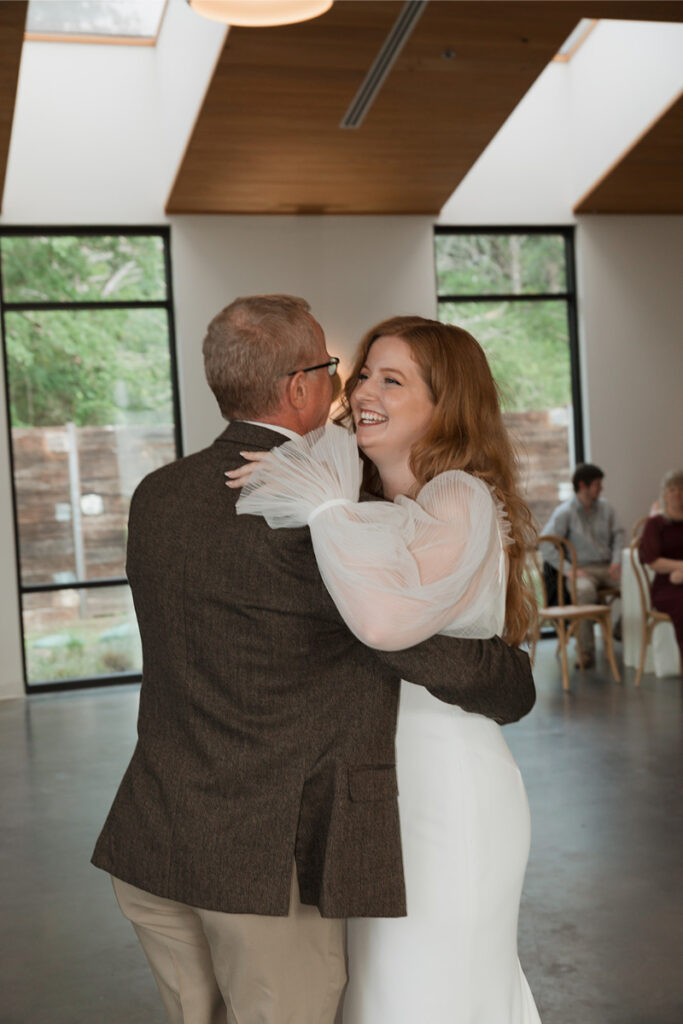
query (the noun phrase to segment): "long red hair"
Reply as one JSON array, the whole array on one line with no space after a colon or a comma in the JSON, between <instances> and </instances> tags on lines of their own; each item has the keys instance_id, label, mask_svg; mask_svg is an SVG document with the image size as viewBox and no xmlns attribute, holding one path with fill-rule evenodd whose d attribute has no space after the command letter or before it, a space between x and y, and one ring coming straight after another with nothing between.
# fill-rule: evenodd
<instances>
[{"instance_id":1,"label":"long red hair","mask_svg":"<svg viewBox=\"0 0 683 1024\"><path fill-rule=\"evenodd\" d=\"M379 337L396 336L407 343L434 400L434 413L428 432L412 447L410 467L419 488L441 472L457 468L485 481L504 505L510 523L512 544L506 549L508 557L508 576L504 640L516 646L525 640L536 612L535 601L524 579L524 570L527 553L535 546L536 533L529 509L519 494L517 459L502 417L497 389L484 352L476 340L462 328L414 316L401 316L383 321L366 334L359 345L353 367L342 392L341 400L342 410L335 420L353 427L350 399L373 342ZM381 482L374 464L361 452L364 464L364 486L371 493L381 496Z\"/></svg>"}]
</instances>

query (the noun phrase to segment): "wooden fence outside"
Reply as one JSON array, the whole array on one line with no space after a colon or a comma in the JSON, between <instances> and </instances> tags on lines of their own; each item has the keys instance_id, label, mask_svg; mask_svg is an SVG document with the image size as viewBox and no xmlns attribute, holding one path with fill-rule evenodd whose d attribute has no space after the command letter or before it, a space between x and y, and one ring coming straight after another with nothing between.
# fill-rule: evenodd
<instances>
[{"instance_id":1,"label":"wooden fence outside","mask_svg":"<svg viewBox=\"0 0 683 1024\"><path fill-rule=\"evenodd\" d=\"M173 425L137 426L21 428L12 430L21 573L24 585L124 576L128 508L135 486L146 474L175 458ZM34 628L57 623L73 614L73 591L26 595L24 602L25 626ZM89 614L106 614L111 606L121 603L120 591L104 590L88 593Z\"/></svg>"}]
</instances>

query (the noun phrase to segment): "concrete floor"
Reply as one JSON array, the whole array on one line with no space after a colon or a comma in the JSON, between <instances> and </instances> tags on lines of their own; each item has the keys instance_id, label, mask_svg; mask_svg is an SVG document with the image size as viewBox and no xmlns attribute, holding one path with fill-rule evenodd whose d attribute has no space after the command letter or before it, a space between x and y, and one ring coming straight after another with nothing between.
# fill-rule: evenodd
<instances>
[{"instance_id":1,"label":"concrete floor","mask_svg":"<svg viewBox=\"0 0 683 1024\"><path fill-rule=\"evenodd\" d=\"M520 954L544 1024L679 1024L683 1021L681 819L681 679L646 676L638 693L633 688L633 670L626 670L624 684L617 685L597 670L574 675L572 694L563 695L552 641L543 641L537 663L538 704L529 718L504 730L528 785L534 833L520 921ZM0 768L3 777L0 852L0 1024L164 1024L155 986L133 933L116 908L107 877L89 865L91 849L134 744L137 698L135 687L87 691L0 702Z\"/></svg>"}]
</instances>

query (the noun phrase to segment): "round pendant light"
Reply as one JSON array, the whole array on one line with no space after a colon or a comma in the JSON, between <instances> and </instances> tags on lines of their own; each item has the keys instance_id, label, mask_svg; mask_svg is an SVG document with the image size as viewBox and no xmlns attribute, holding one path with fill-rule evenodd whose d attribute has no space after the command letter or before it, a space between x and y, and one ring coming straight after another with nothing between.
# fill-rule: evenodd
<instances>
[{"instance_id":1,"label":"round pendant light","mask_svg":"<svg viewBox=\"0 0 683 1024\"><path fill-rule=\"evenodd\" d=\"M190 7L199 14L209 19L235 26L262 27L289 24L312 19L321 15L331 8L333 0L187 0Z\"/></svg>"}]
</instances>

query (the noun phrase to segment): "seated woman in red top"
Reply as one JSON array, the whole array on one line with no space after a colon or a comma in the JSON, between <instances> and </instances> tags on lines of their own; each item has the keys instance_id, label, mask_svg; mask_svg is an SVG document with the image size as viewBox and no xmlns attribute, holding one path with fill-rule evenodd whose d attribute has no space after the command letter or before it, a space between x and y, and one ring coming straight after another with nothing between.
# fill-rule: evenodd
<instances>
[{"instance_id":1,"label":"seated woman in red top","mask_svg":"<svg viewBox=\"0 0 683 1024\"><path fill-rule=\"evenodd\" d=\"M668 472L662 480L660 506L663 512L650 518L646 523L639 547L640 560L651 567L656 573L651 588L652 606L658 610L669 614L673 622L677 641L683 661L683 470Z\"/></svg>"}]
</instances>

